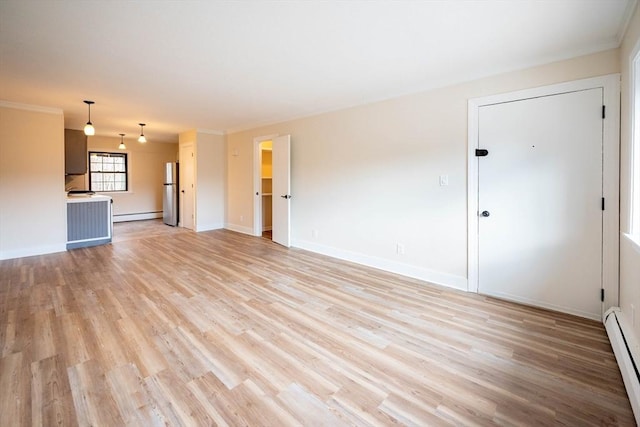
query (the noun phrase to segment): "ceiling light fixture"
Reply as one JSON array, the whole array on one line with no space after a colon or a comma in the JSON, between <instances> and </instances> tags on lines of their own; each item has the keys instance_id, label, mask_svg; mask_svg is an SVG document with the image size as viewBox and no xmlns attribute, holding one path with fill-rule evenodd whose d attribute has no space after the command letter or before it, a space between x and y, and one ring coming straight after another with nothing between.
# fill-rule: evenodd
<instances>
[{"instance_id":1,"label":"ceiling light fixture","mask_svg":"<svg viewBox=\"0 0 640 427\"><path fill-rule=\"evenodd\" d=\"M118 148L122 150L126 149L126 147L124 143L123 139L125 135L125 134L120 133L122 134L118 134L121 136L121 142Z\"/></svg>"},{"instance_id":2,"label":"ceiling light fixture","mask_svg":"<svg viewBox=\"0 0 640 427\"><path fill-rule=\"evenodd\" d=\"M146 143L147 141L144 135L143 130L143 129L145 125L144 123L139 123L139 124L141 128L141 134L138 139L138 142L142 143Z\"/></svg>"},{"instance_id":3,"label":"ceiling light fixture","mask_svg":"<svg viewBox=\"0 0 640 427\"><path fill-rule=\"evenodd\" d=\"M85 135L90 136L95 135L95 130L91 122L90 109L91 105L94 104L94 101L86 100L83 101L88 105L88 121L84 127L84 131Z\"/></svg>"}]
</instances>

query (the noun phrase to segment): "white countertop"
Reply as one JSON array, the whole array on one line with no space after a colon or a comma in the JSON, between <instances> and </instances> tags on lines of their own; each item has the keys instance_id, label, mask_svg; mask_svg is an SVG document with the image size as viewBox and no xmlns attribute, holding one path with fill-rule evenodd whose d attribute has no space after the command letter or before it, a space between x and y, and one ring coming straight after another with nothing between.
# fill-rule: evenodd
<instances>
[{"instance_id":1,"label":"white countertop","mask_svg":"<svg viewBox=\"0 0 640 427\"><path fill-rule=\"evenodd\" d=\"M96 194L91 195L85 194L79 194L75 195L67 195L67 203L75 203L92 202L96 202L108 200L113 199L109 196Z\"/></svg>"}]
</instances>

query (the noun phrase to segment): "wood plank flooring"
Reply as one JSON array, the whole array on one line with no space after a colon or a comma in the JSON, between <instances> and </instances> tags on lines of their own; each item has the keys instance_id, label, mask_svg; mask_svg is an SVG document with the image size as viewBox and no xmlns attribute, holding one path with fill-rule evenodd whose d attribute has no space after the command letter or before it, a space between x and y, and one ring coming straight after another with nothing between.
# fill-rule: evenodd
<instances>
[{"instance_id":1,"label":"wood plank flooring","mask_svg":"<svg viewBox=\"0 0 640 427\"><path fill-rule=\"evenodd\" d=\"M169 228L166 234L147 231L109 245L72 250L67 253L0 261L0 424L10 426L33 425L97 426L194 425L246 426L519 425L634 425L630 405L603 326L596 322L456 291L295 249L285 249L268 240L222 230L199 233Z\"/></svg>"}]
</instances>

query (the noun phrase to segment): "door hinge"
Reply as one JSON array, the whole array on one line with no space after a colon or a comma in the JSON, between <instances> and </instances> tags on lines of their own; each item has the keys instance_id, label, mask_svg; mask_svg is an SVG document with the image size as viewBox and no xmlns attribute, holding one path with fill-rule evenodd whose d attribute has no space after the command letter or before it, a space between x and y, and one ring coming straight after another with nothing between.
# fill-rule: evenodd
<instances>
[{"instance_id":1,"label":"door hinge","mask_svg":"<svg viewBox=\"0 0 640 427\"><path fill-rule=\"evenodd\" d=\"M601 200L601 208L603 212L605 209L605 199L604 196Z\"/></svg>"},{"instance_id":2,"label":"door hinge","mask_svg":"<svg viewBox=\"0 0 640 427\"><path fill-rule=\"evenodd\" d=\"M602 287L601 292L601 302L604 302L605 295L605 291Z\"/></svg>"},{"instance_id":3,"label":"door hinge","mask_svg":"<svg viewBox=\"0 0 640 427\"><path fill-rule=\"evenodd\" d=\"M488 155L488 150L484 149L476 149L475 152L475 156L478 157L483 157Z\"/></svg>"},{"instance_id":4,"label":"door hinge","mask_svg":"<svg viewBox=\"0 0 640 427\"><path fill-rule=\"evenodd\" d=\"M605 112L606 108L604 104L602 107L602 119L605 119L606 116Z\"/></svg>"}]
</instances>

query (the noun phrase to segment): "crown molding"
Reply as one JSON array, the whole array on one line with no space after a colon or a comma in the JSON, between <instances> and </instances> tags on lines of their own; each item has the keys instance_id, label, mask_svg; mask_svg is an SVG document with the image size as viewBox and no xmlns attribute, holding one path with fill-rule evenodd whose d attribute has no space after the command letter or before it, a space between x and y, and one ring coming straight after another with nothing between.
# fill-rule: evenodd
<instances>
[{"instance_id":1,"label":"crown molding","mask_svg":"<svg viewBox=\"0 0 640 427\"><path fill-rule=\"evenodd\" d=\"M64 111L60 108L56 108L39 106L27 104L17 103L8 101L0 100L0 107L16 109L36 112L54 114L58 114L62 115Z\"/></svg>"},{"instance_id":2,"label":"crown molding","mask_svg":"<svg viewBox=\"0 0 640 427\"><path fill-rule=\"evenodd\" d=\"M225 133L224 131L205 129L195 129L196 132L199 133L214 135L222 136L226 134Z\"/></svg>"},{"instance_id":3,"label":"crown molding","mask_svg":"<svg viewBox=\"0 0 640 427\"><path fill-rule=\"evenodd\" d=\"M620 46L625 36L637 5L637 0L630 0L627 4L619 30L616 35L616 39L619 47Z\"/></svg>"}]
</instances>

